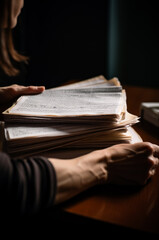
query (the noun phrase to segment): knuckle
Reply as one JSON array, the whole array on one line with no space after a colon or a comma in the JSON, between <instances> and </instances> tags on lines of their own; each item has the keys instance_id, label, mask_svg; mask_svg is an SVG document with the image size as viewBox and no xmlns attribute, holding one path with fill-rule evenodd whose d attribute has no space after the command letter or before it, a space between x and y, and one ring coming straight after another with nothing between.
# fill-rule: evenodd
<instances>
[{"instance_id":1,"label":"knuckle","mask_svg":"<svg viewBox=\"0 0 159 240\"><path fill-rule=\"evenodd\" d=\"M10 94L13 95L17 92L17 87L13 86L9 89Z\"/></svg>"},{"instance_id":2,"label":"knuckle","mask_svg":"<svg viewBox=\"0 0 159 240\"><path fill-rule=\"evenodd\" d=\"M14 87L12 88L17 87L19 86L16 84L12 84L11 87Z\"/></svg>"},{"instance_id":3,"label":"knuckle","mask_svg":"<svg viewBox=\"0 0 159 240\"><path fill-rule=\"evenodd\" d=\"M16 95L18 91L22 86L15 84L14 84L10 86L9 91L11 95Z\"/></svg>"},{"instance_id":4,"label":"knuckle","mask_svg":"<svg viewBox=\"0 0 159 240\"><path fill-rule=\"evenodd\" d=\"M16 84L14 84L10 86L11 91L12 90L16 90L18 87L18 85Z\"/></svg>"},{"instance_id":5,"label":"knuckle","mask_svg":"<svg viewBox=\"0 0 159 240\"><path fill-rule=\"evenodd\" d=\"M144 146L148 152L149 150L151 154L153 151L153 144L149 142L145 142L144 145Z\"/></svg>"},{"instance_id":6,"label":"knuckle","mask_svg":"<svg viewBox=\"0 0 159 240\"><path fill-rule=\"evenodd\" d=\"M150 167L155 166L155 164L156 164L153 156L149 156L148 159L148 167L152 168Z\"/></svg>"}]
</instances>

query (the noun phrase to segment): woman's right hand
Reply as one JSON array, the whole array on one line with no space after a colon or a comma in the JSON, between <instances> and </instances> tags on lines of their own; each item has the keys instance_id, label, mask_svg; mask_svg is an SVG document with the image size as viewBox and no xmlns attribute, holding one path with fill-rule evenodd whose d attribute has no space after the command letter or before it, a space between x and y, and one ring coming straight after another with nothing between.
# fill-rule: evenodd
<instances>
[{"instance_id":1,"label":"woman's right hand","mask_svg":"<svg viewBox=\"0 0 159 240\"><path fill-rule=\"evenodd\" d=\"M155 173L156 167L158 166L159 162L159 146L156 145L151 143L145 142L139 142L141 143L129 144L123 144L115 145L105 150L104 150L106 155L107 161L107 170L108 174L107 183L117 184L120 185L144 185L150 177L154 175Z\"/></svg>"},{"instance_id":2,"label":"woman's right hand","mask_svg":"<svg viewBox=\"0 0 159 240\"><path fill-rule=\"evenodd\" d=\"M62 202L87 189L98 184L105 184L128 185L142 185L146 184L147 180L155 174L155 170L159 163L159 146L146 142L139 142L141 143L129 144L119 144L105 149L99 150L94 151L85 155L72 159L68 160L52 159L54 158L49 159L53 165L55 169L57 177L57 186L56 203Z\"/></svg>"}]
</instances>

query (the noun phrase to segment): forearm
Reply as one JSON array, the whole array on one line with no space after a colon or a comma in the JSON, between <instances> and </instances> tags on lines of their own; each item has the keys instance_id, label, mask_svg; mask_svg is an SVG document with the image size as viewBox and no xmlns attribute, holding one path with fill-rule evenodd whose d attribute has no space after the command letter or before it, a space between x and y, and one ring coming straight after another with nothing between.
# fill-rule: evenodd
<instances>
[{"instance_id":1,"label":"forearm","mask_svg":"<svg viewBox=\"0 0 159 240\"><path fill-rule=\"evenodd\" d=\"M65 201L89 188L106 181L107 177L106 165L106 161L103 161L103 156L100 151L95 151L91 153L74 159L69 160L49 159L55 168L57 180L57 190L55 200L55 204Z\"/></svg>"},{"instance_id":2,"label":"forearm","mask_svg":"<svg viewBox=\"0 0 159 240\"><path fill-rule=\"evenodd\" d=\"M86 155L73 159L69 160L65 160L49 159L53 165L56 172L57 184L57 188L55 200L55 204L62 202L93 186L99 184L104 183L108 183L120 185L144 185L150 177L154 174L155 170L159 163L159 146L148 143L137 143L135 144L121 144L110 147L102 150L94 151Z\"/></svg>"}]
</instances>

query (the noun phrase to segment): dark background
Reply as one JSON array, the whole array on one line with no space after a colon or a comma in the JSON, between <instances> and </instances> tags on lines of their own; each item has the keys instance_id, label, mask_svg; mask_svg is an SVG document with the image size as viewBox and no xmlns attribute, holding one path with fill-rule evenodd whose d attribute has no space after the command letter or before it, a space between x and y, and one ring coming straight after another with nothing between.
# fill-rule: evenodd
<instances>
[{"instance_id":1,"label":"dark background","mask_svg":"<svg viewBox=\"0 0 159 240\"><path fill-rule=\"evenodd\" d=\"M159 13L158 15L159 9L157 2L153 0L149 1L137 0L111 0L110 9L110 18L111 20L109 24L110 29L109 36L109 42L108 46L109 50L109 58L107 72L108 76L117 75L122 82L133 85L150 86L155 87L159 87Z\"/></svg>"},{"instance_id":2,"label":"dark background","mask_svg":"<svg viewBox=\"0 0 159 240\"><path fill-rule=\"evenodd\" d=\"M92 1L83 1L79 0L75 1L68 1L36 0L32 1L27 0L21 16L20 17L18 25L15 31L16 40L18 44L16 44L24 53L30 57L29 71L28 73L27 84L44 85L47 87L52 87L73 79L84 79L96 76L101 74L106 75L107 40L108 38L107 34L108 10L109 10L108 1L100 0L96 2Z\"/></svg>"},{"instance_id":3,"label":"dark background","mask_svg":"<svg viewBox=\"0 0 159 240\"><path fill-rule=\"evenodd\" d=\"M45 85L47 87L51 87L59 85L69 80L76 79L85 79L102 74L108 79L115 76L118 77L122 84L137 85L152 87L159 87L159 29L158 2L154 0L149 1L137 0L104 0L92 1L84 0L68 1L60 0L56 1L50 0L26 0L25 5L14 33L16 48L30 57L30 62L25 79L25 84Z\"/></svg>"}]
</instances>

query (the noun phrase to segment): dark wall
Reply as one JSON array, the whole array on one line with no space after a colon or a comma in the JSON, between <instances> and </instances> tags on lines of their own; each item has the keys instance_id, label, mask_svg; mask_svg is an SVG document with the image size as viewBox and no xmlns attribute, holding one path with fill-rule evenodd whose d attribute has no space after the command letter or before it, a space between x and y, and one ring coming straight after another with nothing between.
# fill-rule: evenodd
<instances>
[{"instance_id":1,"label":"dark wall","mask_svg":"<svg viewBox=\"0 0 159 240\"><path fill-rule=\"evenodd\" d=\"M159 27L158 2L154 0L149 1L137 0L100 0L96 1L86 0L67 1L61 0L56 1L50 0L27 0L22 13L19 19L17 28L14 30L16 39L17 47L30 57L30 63L28 69L28 74L25 81L25 84L45 85L47 87L52 87L73 79L84 79L101 74L105 75L108 79L117 75L122 84L139 85L157 87L159 86ZM24 82L19 79L19 82Z\"/></svg>"},{"instance_id":2,"label":"dark wall","mask_svg":"<svg viewBox=\"0 0 159 240\"><path fill-rule=\"evenodd\" d=\"M128 84L135 85L142 85L146 86L159 87L159 16L158 12L159 12L158 2L154 0L149 1L137 0L110 0L110 16L109 41L108 64L108 77L118 76L121 81Z\"/></svg>"},{"instance_id":3,"label":"dark wall","mask_svg":"<svg viewBox=\"0 0 159 240\"><path fill-rule=\"evenodd\" d=\"M84 0L86 1L79 0L73 1L33 0L27 0L21 16L19 20L19 24L16 31L20 30L22 42L20 44L21 49L30 57L29 71L28 73L27 84L45 85L47 87L55 86L72 79L84 79L101 74L106 75L106 59L107 33L108 1L104 0L92 1Z\"/></svg>"}]
</instances>

